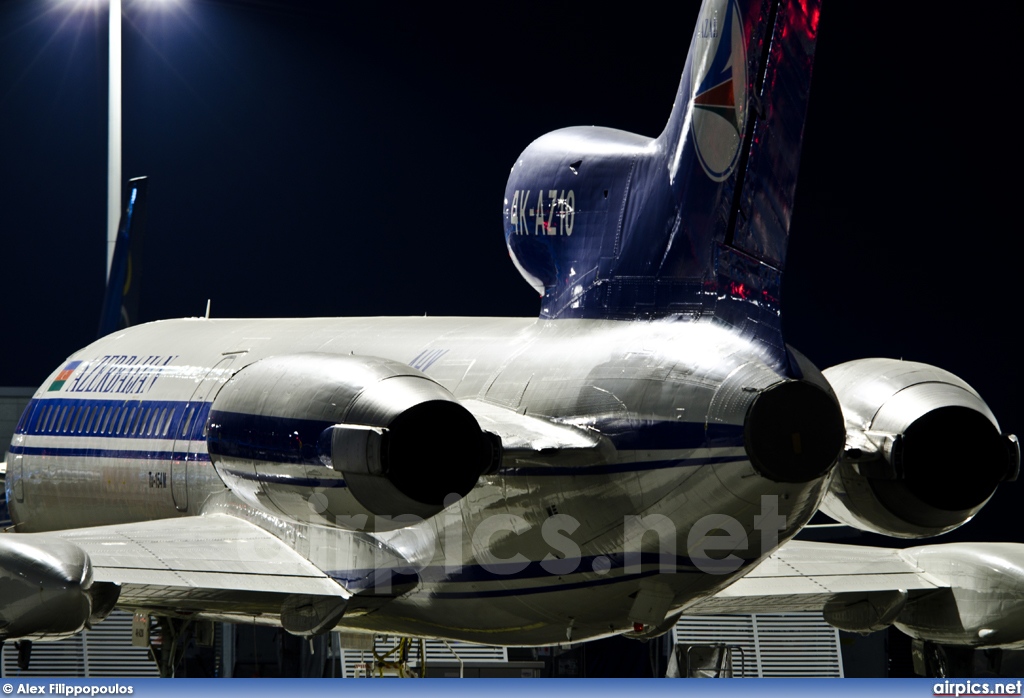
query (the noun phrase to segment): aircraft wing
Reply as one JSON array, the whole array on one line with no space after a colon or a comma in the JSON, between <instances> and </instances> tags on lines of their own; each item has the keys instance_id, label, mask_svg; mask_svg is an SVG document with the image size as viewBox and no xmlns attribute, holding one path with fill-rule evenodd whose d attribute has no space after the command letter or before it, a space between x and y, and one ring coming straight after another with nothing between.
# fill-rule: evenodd
<instances>
[{"instance_id":1,"label":"aircraft wing","mask_svg":"<svg viewBox=\"0 0 1024 698\"><path fill-rule=\"evenodd\" d=\"M87 554L91 565L93 582L110 582L119 585L118 606L157 613L203 611L221 615L225 618L284 613L289 608L317 602L323 605L343 607L351 593L272 534L251 523L228 515L216 514L18 536L18 540L31 544L33 537L43 550L56 538L75 546Z\"/></svg>"},{"instance_id":2,"label":"aircraft wing","mask_svg":"<svg viewBox=\"0 0 1024 698\"><path fill-rule=\"evenodd\" d=\"M814 611L823 609L828 602L839 594L937 589L948 585L930 576L899 550L883 548L798 541L790 541L742 578L717 594L686 608L685 613L691 615L734 613Z\"/></svg>"},{"instance_id":3,"label":"aircraft wing","mask_svg":"<svg viewBox=\"0 0 1024 698\"><path fill-rule=\"evenodd\" d=\"M1023 648L1024 637L1024 545L1016 543L956 543L925 545L901 550L799 541L791 541L737 582L713 596L684 609L686 615L821 610L826 621L839 629L868 634L894 624L912 637L942 643L980 647Z\"/></svg>"},{"instance_id":4,"label":"aircraft wing","mask_svg":"<svg viewBox=\"0 0 1024 698\"><path fill-rule=\"evenodd\" d=\"M85 551L91 559L94 580L123 584L122 595L132 587L149 586L187 590L226 589L294 594L315 594L351 596L346 590L276 537L247 521L221 514L69 530L48 534L72 543Z\"/></svg>"}]
</instances>

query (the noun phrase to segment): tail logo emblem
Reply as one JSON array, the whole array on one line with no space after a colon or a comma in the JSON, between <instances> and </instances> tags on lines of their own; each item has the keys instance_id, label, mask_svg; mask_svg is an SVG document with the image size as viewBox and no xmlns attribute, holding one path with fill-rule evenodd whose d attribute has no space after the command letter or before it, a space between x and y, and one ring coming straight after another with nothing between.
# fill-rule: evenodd
<instances>
[{"instance_id":1,"label":"tail logo emblem","mask_svg":"<svg viewBox=\"0 0 1024 698\"><path fill-rule=\"evenodd\" d=\"M746 118L747 80L744 36L740 13L735 0L708 3L708 11L698 24L694 44L695 48L704 43L704 50L696 52L691 81L692 107L691 125L698 158L706 174L714 181L723 181L733 172L739 158Z\"/></svg>"}]
</instances>

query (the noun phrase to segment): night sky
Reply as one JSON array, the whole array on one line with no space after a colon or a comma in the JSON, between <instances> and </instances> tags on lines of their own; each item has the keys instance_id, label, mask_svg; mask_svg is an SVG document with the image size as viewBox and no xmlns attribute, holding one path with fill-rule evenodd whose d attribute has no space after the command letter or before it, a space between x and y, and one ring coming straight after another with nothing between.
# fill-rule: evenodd
<instances>
[{"instance_id":1,"label":"night sky","mask_svg":"<svg viewBox=\"0 0 1024 698\"><path fill-rule=\"evenodd\" d=\"M213 316L536 315L539 300L508 259L499 218L509 166L531 140L562 125L597 124L657 136L670 112L699 3L682 2L674 12L636 2L605 12L594 6L528 2L460 9L390 3L353 7L349 3L180 1L164 7L124 0L124 176L149 175L150 199L140 314L142 321L201 314L211 298ZM891 356L934 363L963 377L983 395L1007 431L1022 433L1018 287L1022 274L1019 111L1009 100L1020 91L1017 47L1021 8L938 16L929 4L833 2L824 6L783 297L786 338L821 367L864 356ZM0 4L0 255L4 279L0 385L37 385L69 354L94 338L104 286L106 178L106 11L89 3L14 0ZM1024 540L1015 510L1024 484L1003 487L993 504L956 537Z\"/></svg>"}]
</instances>

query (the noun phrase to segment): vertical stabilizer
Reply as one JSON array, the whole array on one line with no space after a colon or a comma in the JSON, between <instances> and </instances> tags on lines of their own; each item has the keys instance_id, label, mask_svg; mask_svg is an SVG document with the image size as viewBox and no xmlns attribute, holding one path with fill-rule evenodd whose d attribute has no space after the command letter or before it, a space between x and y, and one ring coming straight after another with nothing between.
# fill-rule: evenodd
<instances>
[{"instance_id":1,"label":"vertical stabilizer","mask_svg":"<svg viewBox=\"0 0 1024 698\"><path fill-rule=\"evenodd\" d=\"M124 200L126 204L121 217L112 263L105 293L98 331L98 338L136 323L139 299L141 265L139 264L141 245L145 227L147 177L140 177L129 180Z\"/></svg>"},{"instance_id":2,"label":"vertical stabilizer","mask_svg":"<svg viewBox=\"0 0 1024 698\"><path fill-rule=\"evenodd\" d=\"M819 5L818 0L706 0L698 17L673 109L663 133L653 139L610 129L580 126L550 133L531 144L514 165L505 194L505 238L514 261L525 277L542 295L541 317L591 317L620 318L713 315L779 347L779 288L784 265L817 32Z\"/></svg>"}]
</instances>

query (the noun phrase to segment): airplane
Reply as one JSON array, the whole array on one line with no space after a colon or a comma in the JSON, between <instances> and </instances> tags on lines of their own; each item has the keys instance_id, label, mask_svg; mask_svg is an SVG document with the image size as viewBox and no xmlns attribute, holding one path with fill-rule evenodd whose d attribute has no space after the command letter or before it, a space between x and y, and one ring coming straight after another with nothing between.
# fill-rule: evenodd
<instances>
[{"instance_id":1,"label":"airplane","mask_svg":"<svg viewBox=\"0 0 1024 698\"><path fill-rule=\"evenodd\" d=\"M921 642L978 647L1024 647L1024 545L928 545L902 551L793 541L818 510L858 529L904 538L939 536L974 518L1002 482L1017 479L1020 450L973 388L945 370L913 362L865 358L820 371L782 338L780 294L819 16L817 3L706 1L700 12L672 113L657 139L592 126L563 129L539 138L514 162L503 199L504 234L512 261L541 297L540 318L181 319L115 331L68 357L40 387L20 422L7 456L6 492L15 531L0 537L0 638L15 640L58 639L78 632L118 607L162 617L170 630L199 619L272 624L309 638L334 628L513 645L543 645L620 635L647 639L668 631L680 613L821 609L835 626L864 633L894 624ZM145 199L133 183L123 223L128 228Z\"/></svg>"}]
</instances>

